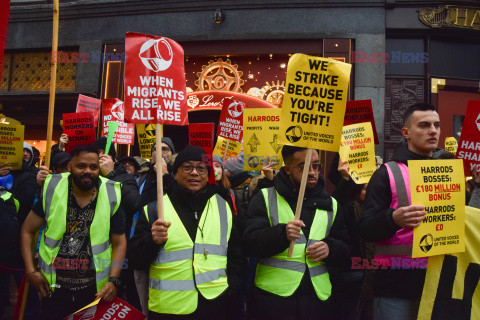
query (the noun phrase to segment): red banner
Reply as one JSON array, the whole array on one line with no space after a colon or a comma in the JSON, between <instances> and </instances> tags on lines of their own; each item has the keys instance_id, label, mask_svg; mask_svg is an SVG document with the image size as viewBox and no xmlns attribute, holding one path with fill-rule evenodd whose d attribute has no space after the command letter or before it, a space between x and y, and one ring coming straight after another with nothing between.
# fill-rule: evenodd
<instances>
[{"instance_id":1,"label":"red banner","mask_svg":"<svg viewBox=\"0 0 480 320\"><path fill-rule=\"evenodd\" d=\"M357 100L355 101L347 101L345 114L344 121L344 126L352 124L360 123L365 122L369 122L371 123L374 135L375 144L379 144L379 142L373 114L372 104L371 100Z\"/></svg>"},{"instance_id":2,"label":"red banner","mask_svg":"<svg viewBox=\"0 0 480 320\"><path fill-rule=\"evenodd\" d=\"M207 154L212 154L214 146L213 144L214 140L214 123L191 123L188 128L189 130L189 145L194 146L199 146L203 148Z\"/></svg>"},{"instance_id":3,"label":"red banner","mask_svg":"<svg viewBox=\"0 0 480 320\"><path fill-rule=\"evenodd\" d=\"M125 122L146 124L155 123L178 125L188 125L186 97L186 87L183 48L173 40L166 38L137 33L127 33L125 43L125 50L127 57L125 69Z\"/></svg>"},{"instance_id":4,"label":"red banner","mask_svg":"<svg viewBox=\"0 0 480 320\"><path fill-rule=\"evenodd\" d=\"M456 158L459 159L463 159L464 165L464 172L466 176L471 176L471 170L476 166L478 171L480 167L480 101L476 101L470 100L467 105L467 108L457 149Z\"/></svg>"},{"instance_id":5,"label":"red banner","mask_svg":"<svg viewBox=\"0 0 480 320\"><path fill-rule=\"evenodd\" d=\"M65 318L64 320L104 320L109 319L142 320L146 319L146 316L126 302L116 296L112 301L108 302L101 300L96 304L81 310Z\"/></svg>"},{"instance_id":6,"label":"red banner","mask_svg":"<svg viewBox=\"0 0 480 320\"><path fill-rule=\"evenodd\" d=\"M69 141L66 146L66 152L70 152L75 147L81 145L87 145L92 144L95 140L95 133L93 113L89 112L83 112L81 113L67 113L63 114L63 133L68 134Z\"/></svg>"},{"instance_id":7,"label":"red banner","mask_svg":"<svg viewBox=\"0 0 480 320\"><path fill-rule=\"evenodd\" d=\"M108 122L111 121L119 123L120 125L115 132L112 142L120 144L127 144L134 145L135 129L135 124L131 123L124 123L124 105L123 101L115 98L110 99L104 99L102 102L102 111L103 117L102 136L107 136L108 132Z\"/></svg>"},{"instance_id":8,"label":"red banner","mask_svg":"<svg viewBox=\"0 0 480 320\"><path fill-rule=\"evenodd\" d=\"M94 98L82 95L79 95L77 103L76 111L77 113L86 112L92 112L94 116L94 123L95 127L97 127L99 112L102 101L99 99Z\"/></svg>"},{"instance_id":9,"label":"red banner","mask_svg":"<svg viewBox=\"0 0 480 320\"><path fill-rule=\"evenodd\" d=\"M4 58L4 51L6 42L8 25L10 8L10 0L4 0L0 1L0 77L2 74ZM0 83L1 81L1 76L0 78Z\"/></svg>"},{"instance_id":10,"label":"red banner","mask_svg":"<svg viewBox=\"0 0 480 320\"><path fill-rule=\"evenodd\" d=\"M217 132L218 136L221 136L228 139L236 141L241 143L243 138L243 110L247 107L244 103L236 100L228 99L224 99L223 104L222 110L220 115L219 124Z\"/></svg>"}]
</instances>

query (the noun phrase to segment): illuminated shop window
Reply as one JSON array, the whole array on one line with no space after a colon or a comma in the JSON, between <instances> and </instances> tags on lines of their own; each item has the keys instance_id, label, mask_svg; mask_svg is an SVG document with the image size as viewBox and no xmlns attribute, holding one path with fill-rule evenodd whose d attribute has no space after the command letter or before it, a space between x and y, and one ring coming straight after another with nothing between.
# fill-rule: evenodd
<instances>
[{"instance_id":1,"label":"illuminated shop window","mask_svg":"<svg viewBox=\"0 0 480 320\"><path fill-rule=\"evenodd\" d=\"M0 92L48 92L50 87L50 80L51 52L32 52L30 53L19 53L5 54L4 59L4 66L0 86ZM57 70L56 91L75 91L75 86L77 63L69 59L65 59L57 64ZM71 57L74 51L61 52Z\"/></svg>"}]
</instances>

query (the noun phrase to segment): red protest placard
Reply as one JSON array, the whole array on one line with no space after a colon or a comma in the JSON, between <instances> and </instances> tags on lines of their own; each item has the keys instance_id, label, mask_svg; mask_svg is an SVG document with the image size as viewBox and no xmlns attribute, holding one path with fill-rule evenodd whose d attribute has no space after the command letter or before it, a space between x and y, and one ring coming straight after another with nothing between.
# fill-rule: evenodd
<instances>
[{"instance_id":1,"label":"red protest placard","mask_svg":"<svg viewBox=\"0 0 480 320\"><path fill-rule=\"evenodd\" d=\"M94 118L92 112L83 112L81 113L67 113L63 114L63 133L68 134L69 141L66 146L66 152L70 152L75 147L79 145L86 145L91 144L95 141L95 137Z\"/></svg>"},{"instance_id":2,"label":"red protest placard","mask_svg":"<svg viewBox=\"0 0 480 320\"><path fill-rule=\"evenodd\" d=\"M480 101L476 101L470 100L467 105L467 108L457 149L456 158L459 159L463 159L464 167L464 172L466 176L470 176L472 169L476 166L478 171L480 167Z\"/></svg>"},{"instance_id":3,"label":"red protest placard","mask_svg":"<svg viewBox=\"0 0 480 320\"><path fill-rule=\"evenodd\" d=\"M146 316L126 302L116 296L112 301L108 302L101 300L96 304L95 304L76 312L73 314L65 318L64 320L103 320L109 319L142 320L146 319Z\"/></svg>"},{"instance_id":4,"label":"red protest placard","mask_svg":"<svg viewBox=\"0 0 480 320\"><path fill-rule=\"evenodd\" d=\"M202 147L207 154L203 160L210 168L210 173L208 179L208 183L215 184L215 176L213 167L212 154L214 146L214 123L197 123L193 124L189 124L189 145Z\"/></svg>"},{"instance_id":5,"label":"red protest placard","mask_svg":"<svg viewBox=\"0 0 480 320\"><path fill-rule=\"evenodd\" d=\"M82 95L79 95L77 103L76 112L76 113L87 112L92 112L94 116L94 126L96 127L98 122L99 112L102 101L99 99L94 98Z\"/></svg>"},{"instance_id":6,"label":"red protest placard","mask_svg":"<svg viewBox=\"0 0 480 320\"><path fill-rule=\"evenodd\" d=\"M379 144L379 142L373 114L372 104L371 100L358 100L354 101L347 101L343 127L344 126L365 122L369 122L371 123L374 135L375 144Z\"/></svg>"},{"instance_id":7,"label":"red protest placard","mask_svg":"<svg viewBox=\"0 0 480 320\"><path fill-rule=\"evenodd\" d=\"M106 136L108 133L108 121L120 122L124 122L124 102L116 98L109 99L102 99L102 113L103 117L102 126L102 136Z\"/></svg>"},{"instance_id":8,"label":"red protest placard","mask_svg":"<svg viewBox=\"0 0 480 320\"><path fill-rule=\"evenodd\" d=\"M217 132L218 136L220 136L241 143L243 138L243 110L247 107L244 103L240 101L229 99L224 99L223 104L222 110L220 115L219 124Z\"/></svg>"},{"instance_id":9,"label":"red protest placard","mask_svg":"<svg viewBox=\"0 0 480 320\"><path fill-rule=\"evenodd\" d=\"M107 136L108 132L108 122L113 121L119 123L120 125L115 132L112 142L120 144L127 144L134 145L135 128L135 124L131 123L124 123L124 102L120 100L115 98L107 99L102 100L103 118L102 136Z\"/></svg>"},{"instance_id":10,"label":"red protest placard","mask_svg":"<svg viewBox=\"0 0 480 320\"><path fill-rule=\"evenodd\" d=\"M135 129L135 124L131 123L129 123L119 122L120 125L116 130L112 141L113 143L124 144L134 145Z\"/></svg>"},{"instance_id":11,"label":"red protest placard","mask_svg":"<svg viewBox=\"0 0 480 320\"><path fill-rule=\"evenodd\" d=\"M191 123L189 126L189 145L195 146L199 146L203 148L207 154L211 154L213 152L214 130L214 123Z\"/></svg>"},{"instance_id":12,"label":"red protest placard","mask_svg":"<svg viewBox=\"0 0 480 320\"><path fill-rule=\"evenodd\" d=\"M186 87L183 48L176 42L168 38L136 33L127 33L125 43L125 50L127 57L125 69L125 123L140 123L144 124L155 123L178 125L188 125L186 97Z\"/></svg>"}]
</instances>

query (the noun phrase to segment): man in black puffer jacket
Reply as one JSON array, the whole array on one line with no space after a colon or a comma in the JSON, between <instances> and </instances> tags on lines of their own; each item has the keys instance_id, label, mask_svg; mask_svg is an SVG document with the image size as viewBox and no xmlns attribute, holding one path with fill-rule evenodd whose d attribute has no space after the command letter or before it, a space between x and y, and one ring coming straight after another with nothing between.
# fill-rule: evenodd
<instances>
[{"instance_id":1,"label":"man in black puffer jacket","mask_svg":"<svg viewBox=\"0 0 480 320\"><path fill-rule=\"evenodd\" d=\"M273 180L273 187L261 189L251 200L244 222L244 244L248 255L259 258L255 279L255 286L253 296L253 308L255 318L264 320L273 319L324 319L335 318L330 309L331 284L328 271L329 266L344 266L350 263L350 248L341 210L334 199L329 196L325 189L325 180L319 173L321 167L317 151L313 150L307 181L300 219L295 221L294 216L307 149L288 146L284 146L282 152L285 165ZM286 257L291 240L296 240L292 258Z\"/></svg>"}]
</instances>

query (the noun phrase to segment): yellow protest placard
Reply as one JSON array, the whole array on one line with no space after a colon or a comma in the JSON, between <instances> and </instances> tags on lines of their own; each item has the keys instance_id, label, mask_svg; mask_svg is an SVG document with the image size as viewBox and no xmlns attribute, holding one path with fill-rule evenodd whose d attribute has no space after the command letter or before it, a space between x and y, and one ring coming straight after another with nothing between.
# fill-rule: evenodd
<instances>
[{"instance_id":1,"label":"yellow protest placard","mask_svg":"<svg viewBox=\"0 0 480 320\"><path fill-rule=\"evenodd\" d=\"M282 145L278 142L280 117L281 109L253 108L251 109L245 109L243 115L243 122L244 162L244 170L249 171L261 171L263 165L266 160L270 162L278 170L281 168L283 160L281 155Z\"/></svg>"},{"instance_id":2,"label":"yellow protest placard","mask_svg":"<svg viewBox=\"0 0 480 320\"><path fill-rule=\"evenodd\" d=\"M427 213L421 225L414 229L412 257L423 257L449 253L463 252L465 248L465 186L463 170L463 163L461 159L453 160L418 160L408 161L412 205L424 205Z\"/></svg>"},{"instance_id":3,"label":"yellow protest placard","mask_svg":"<svg viewBox=\"0 0 480 320\"><path fill-rule=\"evenodd\" d=\"M6 163L6 167L11 167L12 170L20 170L22 167L23 155L24 125L0 123L0 163Z\"/></svg>"},{"instance_id":4,"label":"yellow protest placard","mask_svg":"<svg viewBox=\"0 0 480 320\"><path fill-rule=\"evenodd\" d=\"M136 126L140 152L140 157L146 159L151 159L151 149L152 145L155 141L155 124L137 124Z\"/></svg>"},{"instance_id":5,"label":"yellow protest placard","mask_svg":"<svg viewBox=\"0 0 480 320\"><path fill-rule=\"evenodd\" d=\"M337 152L339 148L345 112L348 87L350 78L351 65L333 59L310 56L302 54L294 54L290 59L288 64L285 91L282 106L279 143L296 146Z\"/></svg>"},{"instance_id":6,"label":"yellow protest placard","mask_svg":"<svg viewBox=\"0 0 480 320\"><path fill-rule=\"evenodd\" d=\"M458 144L457 140L453 137L446 137L445 140L445 150L451 153L456 154L457 150Z\"/></svg>"},{"instance_id":7,"label":"yellow protest placard","mask_svg":"<svg viewBox=\"0 0 480 320\"><path fill-rule=\"evenodd\" d=\"M343 161L348 161L349 173L355 183L360 184L368 183L376 168L374 141L374 136L372 126L370 122L364 122L362 123L354 124L343 127L339 151L340 157Z\"/></svg>"},{"instance_id":8,"label":"yellow protest placard","mask_svg":"<svg viewBox=\"0 0 480 320\"><path fill-rule=\"evenodd\" d=\"M215 147L213 151L213 155L218 155L216 156L223 157L224 155L224 151L226 146L227 140L229 141L229 144L227 152L225 159L235 158L236 157L240 155L242 149L242 145L239 143L232 140L229 140L222 137L218 136L217 141Z\"/></svg>"},{"instance_id":9,"label":"yellow protest placard","mask_svg":"<svg viewBox=\"0 0 480 320\"><path fill-rule=\"evenodd\" d=\"M480 285L478 276L480 261L480 218L480 210L468 206L464 208L466 213L465 226L465 252L445 255L441 255L428 258L428 265L417 320L427 320L436 319L440 320L461 319L480 319L480 290L478 290Z\"/></svg>"}]
</instances>

